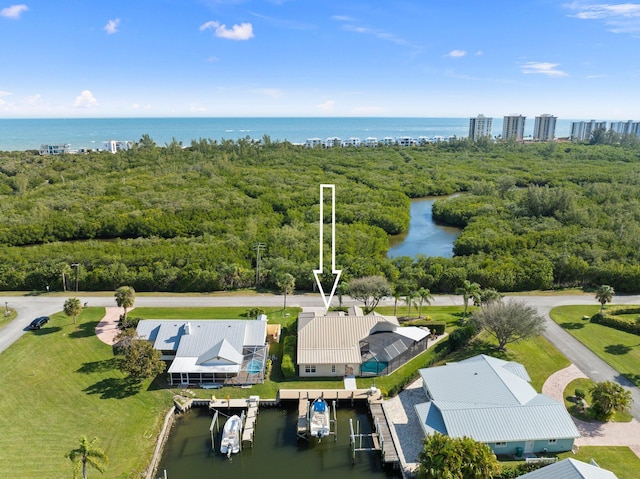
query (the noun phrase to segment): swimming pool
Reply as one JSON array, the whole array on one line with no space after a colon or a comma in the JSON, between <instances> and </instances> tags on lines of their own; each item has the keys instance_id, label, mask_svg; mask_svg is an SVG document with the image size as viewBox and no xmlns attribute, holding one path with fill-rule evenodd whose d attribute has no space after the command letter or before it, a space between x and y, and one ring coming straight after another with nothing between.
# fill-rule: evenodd
<instances>
[{"instance_id":1,"label":"swimming pool","mask_svg":"<svg viewBox=\"0 0 640 479\"><path fill-rule=\"evenodd\" d=\"M246 368L247 373L252 375L259 374L263 369L263 364L261 361L257 360L253 360L249 361Z\"/></svg>"}]
</instances>

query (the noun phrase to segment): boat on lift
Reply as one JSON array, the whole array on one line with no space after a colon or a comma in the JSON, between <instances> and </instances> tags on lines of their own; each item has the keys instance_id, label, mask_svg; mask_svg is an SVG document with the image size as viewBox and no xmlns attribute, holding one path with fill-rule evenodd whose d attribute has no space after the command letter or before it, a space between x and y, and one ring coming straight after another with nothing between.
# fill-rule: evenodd
<instances>
[{"instance_id":1,"label":"boat on lift","mask_svg":"<svg viewBox=\"0 0 640 479\"><path fill-rule=\"evenodd\" d=\"M319 441L330 434L330 421L329 408L327 402L322 398L316 398L310 406L310 435L313 437L317 437Z\"/></svg>"}]
</instances>

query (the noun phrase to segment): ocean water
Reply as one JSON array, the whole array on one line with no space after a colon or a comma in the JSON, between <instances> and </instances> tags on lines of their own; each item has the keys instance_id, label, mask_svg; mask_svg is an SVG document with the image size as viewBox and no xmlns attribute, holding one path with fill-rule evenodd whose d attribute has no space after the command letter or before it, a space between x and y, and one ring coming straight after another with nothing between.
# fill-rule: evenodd
<instances>
[{"instance_id":1,"label":"ocean water","mask_svg":"<svg viewBox=\"0 0 640 479\"><path fill-rule=\"evenodd\" d=\"M89 148L102 148L102 142L109 140L126 140L137 141L146 133L161 147L175 139L188 146L193 140L204 138L214 140L247 138L260 139L266 134L274 141L288 141L294 143L304 143L306 139L336 137L342 138L357 137L363 139L370 137L378 138L407 136L416 137L455 136L468 137L469 118L322 118L112 118L90 119L0 119L0 151L15 151L37 149L43 144L69 143L72 149ZM556 137L569 136L571 120L559 120L557 122ZM502 118L493 118L493 136L502 134ZM525 136L533 134L534 118L526 122Z\"/></svg>"}]
</instances>

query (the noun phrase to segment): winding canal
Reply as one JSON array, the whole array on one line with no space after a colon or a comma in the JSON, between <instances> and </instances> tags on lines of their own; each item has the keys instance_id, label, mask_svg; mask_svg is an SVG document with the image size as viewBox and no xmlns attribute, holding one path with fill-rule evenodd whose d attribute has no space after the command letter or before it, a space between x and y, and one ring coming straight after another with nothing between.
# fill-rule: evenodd
<instances>
[{"instance_id":1,"label":"winding canal","mask_svg":"<svg viewBox=\"0 0 640 479\"><path fill-rule=\"evenodd\" d=\"M229 459L218 451L212 452L209 429L212 418L207 408L195 408L180 418L170 433L156 477L163 478L166 470L167 479L194 479L218 477L229 479L259 478L300 479L385 479L399 477L392 472L381 469L379 452L357 452L356 464L352 464L349 429L349 418L353 419L354 427L359 420L361 433L371 433L371 426L365 406L352 407L340 404L337 410L338 429L337 442L332 435L318 443L315 439L310 442L296 437L297 411L296 407L261 407L257 419L254 448L247 447ZM219 437L214 440L219 445Z\"/></svg>"},{"instance_id":2,"label":"winding canal","mask_svg":"<svg viewBox=\"0 0 640 479\"><path fill-rule=\"evenodd\" d=\"M393 258L401 256L415 257L419 254L430 256L453 257L453 244L460 233L461 229L454 227L440 225L434 222L432 214L432 208L435 201L447 197L425 197L412 200L410 208L410 223L408 233L401 235L389 237L389 244L388 257Z\"/></svg>"}]
</instances>

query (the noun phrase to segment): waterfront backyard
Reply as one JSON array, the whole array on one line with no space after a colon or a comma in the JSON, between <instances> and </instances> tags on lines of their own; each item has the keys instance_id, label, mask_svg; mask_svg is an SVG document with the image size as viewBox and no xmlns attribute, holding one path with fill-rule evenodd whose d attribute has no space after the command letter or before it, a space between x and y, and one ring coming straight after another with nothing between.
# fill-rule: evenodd
<instances>
[{"instance_id":1,"label":"waterfront backyard","mask_svg":"<svg viewBox=\"0 0 640 479\"><path fill-rule=\"evenodd\" d=\"M0 367L4 374L0 378L0 409L11 413L2 415L0 424L3 434L0 438L0 476L28 478L55 477L71 477L71 462L63 456L78 445L80 436L97 437L111 460L103 478L137 477L148 465L163 418L171 405L173 395L182 392L176 389L168 389L161 378L137 387L129 383L116 368L111 348L95 337L95 327L104 315L104 308L85 308L75 326L72 319L60 314L53 315L50 324L40 331L26 334L0 356ZM534 386L538 391L547 376L567 365L567 359L542 338L508 347L505 358L523 362L532 377ZM244 397L250 394L273 398L279 388L342 388L342 381L286 381L275 363L268 381L251 389L231 388L216 391L217 396ZM442 357L445 341L416 358L391 376L376 379L376 385L385 391L393 390L412 378L417 370ZM187 308L145 310L141 308L131 312L135 316L178 317L189 318L242 317L247 308L208 308L191 311ZM448 307L441 309L434 307L422 311L438 320L446 321L449 328L454 328L459 320L462 308ZM495 354L490 342L482 340L446 359L455 360L481 353ZM286 316L280 311L269 311L271 321L281 321L284 328L291 327L295 320L296 310ZM372 379L358 379L358 387L369 387ZM193 389L198 396L210 397L212 391ZM598 460L600 448L594 448L593 457ZM281 354L280 345L276 345L272 353ZM399 309L398 315L407 314Z\"/></svg>"}]
</instances>

